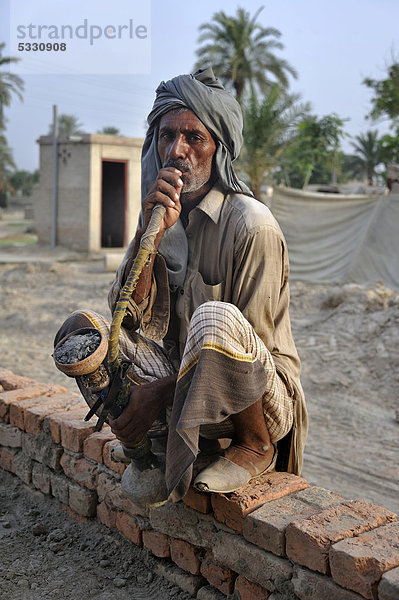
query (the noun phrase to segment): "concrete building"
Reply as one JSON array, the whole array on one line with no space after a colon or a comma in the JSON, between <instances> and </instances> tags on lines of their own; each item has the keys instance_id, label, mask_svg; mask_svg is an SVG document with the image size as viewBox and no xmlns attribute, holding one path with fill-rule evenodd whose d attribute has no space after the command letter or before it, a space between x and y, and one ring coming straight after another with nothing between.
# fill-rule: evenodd
<instances>
[{"instance_id":1,"label":"concrete building","mask_svg":"<svg viewBox=\"0 0 399 600\"><path fill-rule=\"evenodd\" d=\"M57 233L56 240L58 245L76 250L88 252L98 251L102 248L120 248L126 246L134 235L140 209L141 151L143 139L99 134L85 134L58 139ZM40 181L34 193L35 225L40 243L50 244L52 239L53 207L53 141L51 136L41 136L38 141L40 145Z\"/></svg>"}]
</instances>

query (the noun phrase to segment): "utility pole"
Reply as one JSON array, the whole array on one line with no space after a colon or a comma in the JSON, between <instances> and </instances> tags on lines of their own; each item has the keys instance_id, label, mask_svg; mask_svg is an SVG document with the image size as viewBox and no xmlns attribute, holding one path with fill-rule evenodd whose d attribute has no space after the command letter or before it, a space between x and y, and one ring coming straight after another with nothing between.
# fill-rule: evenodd
<instances>
[{"instance_id":1,"label":"utility pole","mask_svg":"<svg viewBox=\"0 0 399 600\"><path fill-rule=\"evenodd\" d=\"M51 248L54 249L57 245L58 200L58 110L57 105L53 105L53 183L52 206L52 220L51 243Z\"/></svg>"}]
</instances>

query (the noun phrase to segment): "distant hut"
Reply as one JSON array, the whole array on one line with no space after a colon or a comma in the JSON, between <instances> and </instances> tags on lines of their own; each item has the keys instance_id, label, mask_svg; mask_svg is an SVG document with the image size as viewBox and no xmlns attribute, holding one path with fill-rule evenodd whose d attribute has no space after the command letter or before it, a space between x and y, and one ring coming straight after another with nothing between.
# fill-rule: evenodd
<instances>
[{"instance_id":1,"label":"distant hut","mask_svg":"<svg viewBox=\"0 0 399 600\"><path fill-rule=\"evenodd\" d=\"M143 139L101 134L84 134L60 138L58 142L57 224L56 231L57 245L80 251L89 252L98 251L104 248L121 248L126 246L132 238L134 234L140 209L141 152ZM50 244L52 239L53 215L53 136L41 136L38 141L40 148L40 181L34 192L34 203L35 225L40 243Z\"/></svg>"}]
</instances>

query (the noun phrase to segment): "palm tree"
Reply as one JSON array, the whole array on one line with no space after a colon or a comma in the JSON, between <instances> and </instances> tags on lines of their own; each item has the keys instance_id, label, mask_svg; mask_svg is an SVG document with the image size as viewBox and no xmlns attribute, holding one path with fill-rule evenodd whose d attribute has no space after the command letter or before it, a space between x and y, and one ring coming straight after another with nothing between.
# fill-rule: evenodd
<instances>
[{"instance_id":1,"label":"palm tree","mask_svg":"<svg viewBox=\"0 0 399 600\"><path fill-rule=\"evenodd\" d=\"M4 108L9 106L11 102L11 98L13 93L22 101L22 93L24 85L23 80L18 75L8 72L0 71L0 129L4 129L5 122L4 115ZM0 68L5 66L7 69L10 64L21 60L18 58L6 56L1 56L6 43L0 43Z\"/></svg>"},{"instance_id":2,"label":"palm tree","mask_svg":"<svg viewBox=\"0 0 399 600\"><path fill-rule=\"evenodd\" d=\"M256 12L253 17L244 8L238 8L235 17L226 15L224 11L220 11L214 14L211 22L202 24L199 29L200 33L198 43L203 45L196 50L198 58L194 69L212 66L215 74L220 78L223 84L234 89L237 100L241 103L248 84L256 84L263 93L267 92L275 82L286 90L288 86L288 74L297 77L296 71L284 59L278 58L273 51L284 47L278 40L281 35L280 31L271 27L264 27L256 21L264 7L262 6Z\"/></svg>"},{"instance_id":3,"label":"palm tree","mask_svg":"<svg viewBox=\"0 0 399 600\"><path fill-rule=\"evenodd\" d=\"M353 179L358 180L364 178L366 174L364 165L363 161L359 156L355 155L342 153L341 158L341 177L343 181Z\"/></svg>"},{"instance_id":4,"label":"palm tree","mask_svg":"<svg viewBox=\"0 0 399 600\"><path fill-rule=\"evenodd\" d=\"M9 176L8 181L11 189L11 193L15 195L21 194L28 197L32 196L33 187L39 180L39 169L31 172L24 170L16 170Z\"/></svg>"},{"instance_id":5,"label":"palm tree","mask_svg":"<svg viewBox=\"0 0 399 600\"><path fill-rule=\"evenodd\" d=\"M378 130L369 130L364 134L360 134L354 137L356 141L351 143L356 152L358 157L361 159L368 181L368 185L373 185L373 179L376 174L376 168L382 161L380 146L378 138Z\"/></svg>"},{"instance_id":6,"label":"palm tree","mask_svg":"<svg viewBox=\"0 0 399 600\"><path fill-rule=\"evenodd\" d=\"M81 135L85 132L81 129L83 125L79 122L79 118L74 115L66 114L60 114L58 118L58 133L60 137L67 137L71 135ZM53 135L53 124L50 124L49 129L49 135Z\"/></svg>"},{"instance_id":7,"label":"palm tree","mask_svg":"<svg viewBox=\"0 0 399 600\"><path fill-rule=\"evenodd\" d=\"M249 180L249 184L256 198L260 199L266 174L270 174L273 168L279 167L280 157L283 151L290 143L297 130L298 123L310 109L309 104L298 104L298 95L287 95L275 84L263 100L259 101L253 88L248 103L243 107L244 125L243 131L244 147L238 162L238 169L243 171Z\"/></svg>"}]
</instances>

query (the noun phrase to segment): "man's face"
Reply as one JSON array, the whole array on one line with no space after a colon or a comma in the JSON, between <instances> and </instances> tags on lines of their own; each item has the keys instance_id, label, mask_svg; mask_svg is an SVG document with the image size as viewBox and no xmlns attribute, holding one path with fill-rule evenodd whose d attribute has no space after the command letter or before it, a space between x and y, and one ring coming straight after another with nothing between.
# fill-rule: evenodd
<instances>
[{"instance_id":1,"label":"man's face","mask_svg":"<svg viewBox=\"0 0 399 600\"><path fill-rule=\"evenodd\" d=\"M192 111L188 110L182 112L170 111L163 116L160 121L158 139L158 153L163 167L174 167L182 171L183 186L182 190L183 194L197 191L211 179L212 171L213 157L216 147L213 137L203 124Z\"/></svg>"}]
</instances>

